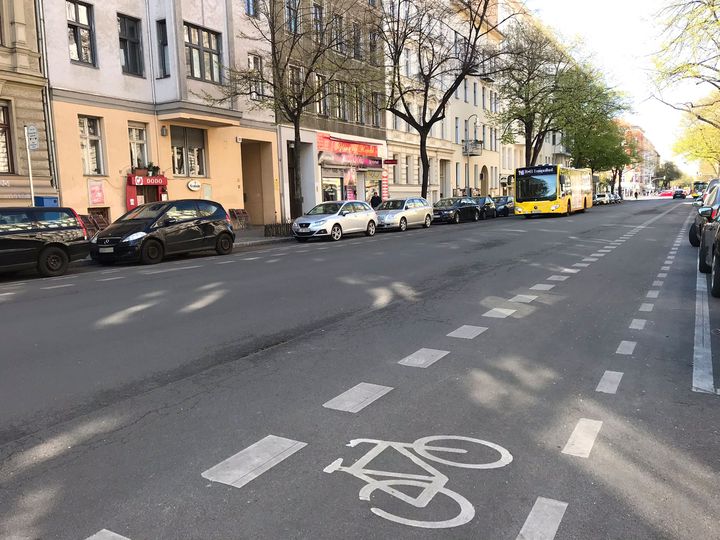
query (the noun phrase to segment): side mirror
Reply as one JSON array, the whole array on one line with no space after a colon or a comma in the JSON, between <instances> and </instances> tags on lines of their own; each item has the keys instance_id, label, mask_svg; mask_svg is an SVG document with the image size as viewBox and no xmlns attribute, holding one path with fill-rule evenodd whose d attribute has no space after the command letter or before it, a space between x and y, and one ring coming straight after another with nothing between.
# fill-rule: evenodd
<instances>
[{"instance_id":1,"label":"side mirror","mask_svg":"<svg viewBox=\"0 0 720 540\"><path fill-rule=\"evenodd\" d=\"M342 210L339 215L342 217L343 217L347 216L350 212L346 210Z\"/></svg>"},{"instance_id":2,"label":"side mirror","mask_svg":"<svg viewBox=\"0 0 720 540\"><path fill-rule=\"evenodd\" d=\"M710 207L703 207L699 208L698 213L701 217L708 219L712 218L712 208Z\"/></svg>"},{"instance_id":3,"label":"side mirror","mask_svg":"<svg viewBox=\"0 0 720 540\"><path fill-rule=\"evenodd\" d=\"M163 226L166 226L174 224L178 222L177 218L168 217L164 219L162 223Z\"/></svg>"},{"instance_id":4,"label":"side mirror","mask_svg":"<svg viewBox=\"0 0 720 540\"><path fill-rule=\"evenodd\" d=\"M699 199L695 199L692 204L694 207L698 207L698 208L702 207L702 201Z\"/></svg>"}]
</instances>

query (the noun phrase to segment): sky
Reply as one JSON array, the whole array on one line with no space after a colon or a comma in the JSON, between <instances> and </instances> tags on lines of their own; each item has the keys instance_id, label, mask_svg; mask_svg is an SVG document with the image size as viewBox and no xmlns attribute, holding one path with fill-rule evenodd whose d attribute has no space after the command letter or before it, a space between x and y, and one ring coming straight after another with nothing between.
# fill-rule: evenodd
<instances>
[{"instance_id":1,"label":"sky","mask_svg":"<svg viewBox=\"0 0 720 540\"><path fill-rule=\"evenodd\" d=\"M587 0L524 0L527 6L536 16L560 35L563 42L569 43L578 42L583 52L590 57L591 63L603 72L607 83L624 93L631 103L632 111L625 116L627 120L643 128L646 134L661 155L661 160L672 160L689 175L697 174L697 163L686 163L672 152L672 147L680 132L679 126L681 114L652 98L653 87L651 82L652 54L660 47L662 27L657 13L666 5L666 0L604 0L600 2ZM671 101L680 101L687 97L687 92L697 92L694 88L677 89L663 96Z\"/></svg>"}]
</instances>

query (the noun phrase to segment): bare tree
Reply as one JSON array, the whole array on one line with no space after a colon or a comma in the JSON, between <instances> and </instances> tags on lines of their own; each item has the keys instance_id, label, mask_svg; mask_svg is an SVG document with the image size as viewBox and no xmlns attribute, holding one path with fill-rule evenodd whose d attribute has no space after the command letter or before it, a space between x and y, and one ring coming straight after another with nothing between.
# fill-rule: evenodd
<instances>
[{"instance_id":1,"label":"bare tree","mask_svg":"<svg viewBox=\"0 0 720 540\"><path fill-rule=\"evenodd\" d=\"M447 104L466 78L471 76L490 77L496 72L496 59L500 51L492 43L491 34L498 31L499 22L497 14L498 0L396 0L382 3L382 15L376 30L384 47L387 81L387 96L386 109L413 128L419 136L422 171L422 196L427 197L430 164L427 146L428 138L434 125L444 120Z\"/></svg>"},{"instance_id":2,"label":"bare tree","mask_svg":"<svg viewBox=\"0 0 720 540\"><path fill-rule=\"evenodd\" d=\"M359 93L361 88L382 88L382 75L366 66L378 62L378 55L369 38L370 29L375 27L373 21L379 17L379 11L371 5L350 0L336 0L314 3L308 0L254 0L254 16L247 17L249 29L238 36L255 44L250 50L248 66L238 65L227 68L220 101L227 101L242 97L249 98L252 107L273 109L278 123L286 122L291 124L294 130L293 177L295 199L290 207L299 208L302 201L300 156L302 120L309 112L330 116L332 109L340 113L347 110L349 97L349 82ZM370 96L372 92L368 91L362 95Z\"/></svg>"}]
</instances>

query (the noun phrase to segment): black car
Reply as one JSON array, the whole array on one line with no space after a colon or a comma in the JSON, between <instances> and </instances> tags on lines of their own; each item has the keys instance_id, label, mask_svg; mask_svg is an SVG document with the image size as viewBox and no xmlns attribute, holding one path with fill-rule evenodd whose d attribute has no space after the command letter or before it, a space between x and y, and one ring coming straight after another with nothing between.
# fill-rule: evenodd
<instances>
[{"instance_id":1,"label":"black car","mask_svg":"<svg viewBox=\"0 0 720 540\"><path fill-rule=\"evenodd\" d=\"M473 199L477 205L480 210L481 214L481 219L486 219L488 216L493 218L497 217L497 213L496 206L494 200L490 197L482 197L476 197Z\"/></svg>"},{"instance_id":2,"label":"black car","mask_svg":"<svg viewBox=\"0 0 720 540\"><path fill-rule=\"evenodd\" d=\"M0 272L9 272L35 268L43 276L58 276L66 273L70 261L87 258L89 250L87 232L79 216L70 208L13 207L15 208L0 208Z\"/></svg>"},{"instance_id":3,"label":"black car","mask_svg":"<svg viewBox=\"0 0 720 540\"><path fill-rule=\"evenodd\" d=\"M464 220L478 221L481 217L481 211L477 204L473 199L466 197L455 197L442 199L433 205L433 221L438 221L450 223L458 223Z\"/></svg>"},{"instance_id":4,"label":"black car","mask_svg":"<svg viewBox=\"0 0 720 540\"><path fill-rule=\"evenodd\" d=\"M212 250L223 256L232 252L235 236L229 216L220 204L212 201L188 199L184 200L156 202L141 205L130 211L92 238L90 253L92 258L101 263L113 263L119 261L139 261L144 264L155 264L160 262L165 255Z\"/></svg>"},{"instance_id":5,"label":"black car","mask_svg":"<svg viewBox=\"0 0 720 540\"><path fill-rule=\"evenodd\" d=\"M685 199L686 197L685 191L681 189L676 189L673 193L673 199Z\"/></svg>"},{"instance_id":6,"label":"black car","mask_svg":"<svg viewBox=\"0 0 720 540\"><path fill-rule=\"evenodd\" d=\"M511 196L500 196L494 198L496 210L498 216L503 216L507 217L510 215L514 214L515 204L514 198Z\"/></svg>"},{"instance_id":7,"label":"black car","mask_svg":"<svg viewBox=\"0 0 720 540\"><path fill-rule=\"evenodd\" d=\"M703 228L698 255L698 270L702 273L711 273L710 291L713 297L720 297L720 222L717 221L720 217L720 212L708 206L704 206L697 211L707 221Z\"/></svg>"},{"instance_id":8,"label":"black car","mask_svg":"<svg viewBox=\"0 0 720 540\"><path fill-rule=\"evenodd\" d=\"M700 201L696 201L692 204L698 207L698 212L694 215L694 220L689 229L688 234L689 243L694 247L701 246L704 226L710 218L710 216L714 217L720 210L720 186L716 185ZM703 209L710 208L710 214Z\"/></svg>"}]
</instances>

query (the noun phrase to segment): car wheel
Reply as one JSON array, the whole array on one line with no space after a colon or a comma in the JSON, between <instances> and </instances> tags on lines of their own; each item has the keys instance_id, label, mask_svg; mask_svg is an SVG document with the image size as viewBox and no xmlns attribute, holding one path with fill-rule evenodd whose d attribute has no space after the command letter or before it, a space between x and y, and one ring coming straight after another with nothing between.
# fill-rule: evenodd
<instances>
[{"instance_id":1,"label":"car wheel","mask_svg":"<svg viewBox=\"0 0 720 540\"><path fill-rule=\"evenodd\" d=\"M335 224L331 229L330 236L331 240L334 241L339 241L342 237L342 229L340 225L339 224Z\"/></svg>"},{"instance_id":2,"label":"car wheel","mask_svg":"<svg viewBox=\"0 0 720 540\"><path fill-rule=\"evenodd\" d=\"M506 209L504 213L504 217L508 217L509 215L509 209Z\"/></svg>"},{"instance_id":3,"label":"car wheel","mask_svg":"<svg viewBox=\"0 0 720 540\"><path fill-rule=\"evenodd\" d=\"M710 273L713 265L708 265L706 261L708 254L708 248L702 240L702 237L701 239L698 254L698 271L705 274Z\"/></svg>"},{"instance_id":4,"label":"car wheel","mask_svg":"<svg viewBox=\"0 0 720 540\"><path fill-rule=\"evenodd\" d=\"M160 263L162 260L164 252L162 244L156 240L150 239L143 244L141 250L140 260L142 264L149 265Z\"/></svg>"},{"instance_id":5,"label":"car wheel","mask_svg":"<svg viewBox=\"0 0 720 540\"><path fill-rule=\"evenodd\" d=\"M37 269L40 274L45 277L54 277L62 275L66 273L69 263L69 259L67 253L62 248L55 246L51 246L44 249L40 254L37 265Z\"/></svg>"},{"instance_id":6,"label":"car wheel","mask_svg":"<svg viewBox=\"0 0 720 540\"><path fill-rule=\"evenodd\" d=\"M426 217L423 226L424 228L428 228L430 227L432 222L432 218L430 215L426 215Z\"/></svg>"},{"instance_id":7,"label":"car wheel","mask_svg":"<svg viewBox=\"0 0 720 540\"><path fill-rule=\"evenodd\" d=\"M219 255L227 255L232 253L233 247L233 241L232 237L228 234L223 233L217 238L215 251Z\"/></svg>"},{"instance_id":8,"label":"car wheel","mask_svg":"<svg viewBox=\"0 0 720 540\"><path fill-rule=\"evenodd\" d=\"M478 221L481 219L480 212L476 210L473 215L473 221L477 222ZM483 220L484 218L484 213L483 215Z\"/></svg>"},{"instance_id":9,"label":"car wheel","mask_svg":"<svg viewBox=\"0 0 720 540\"><path fill-rule=\"evenodd\" d=\"M371 220L369 222L367 226L366 233L365 231L366 236L371 237L375 235L376 231L376 227L375 222Z\"/></svg>"},{"instance_id":10,"label":"car wheel","mask_svg":"<svg viewBox=\"0 0 720 540\"><path fill-rule=\"evenodd\" d=\"M457 211L453 216L452 221L453 223L458 224L460 223L460 215Z\"/></svg>"},{"instance_id":11,"label":"car wheel","mask_svg":"<svg viewBox=\"0 0 720 540\"><path fill-rule=\"evenodd\" d=\"M720 297L720 257L716 256L713 248L713 256L711 274L711 283L710 292L713 297Z\"/></svg>"},{"instance_id":12,"label":"car wheel","mask_svg":"<svg viewBox=\"0 0 720 540\"><path fill-rule=\"evenodd\" d=\"M689 229L688 236L689 242L693 247L697 247L701 244L698 235L697 226L694 222Z\"/></svg>"},{"instance_id":13,"label":"car wheel","mask_svg":"<svg viewBox=\"0 0 720 540\"><path fill-rule=\"evenodd\" d=\"M407 222L406 218L402 217L399 223L399 230L402 231L406 231L407 227Z\"/></svg>"}]
</instances>

